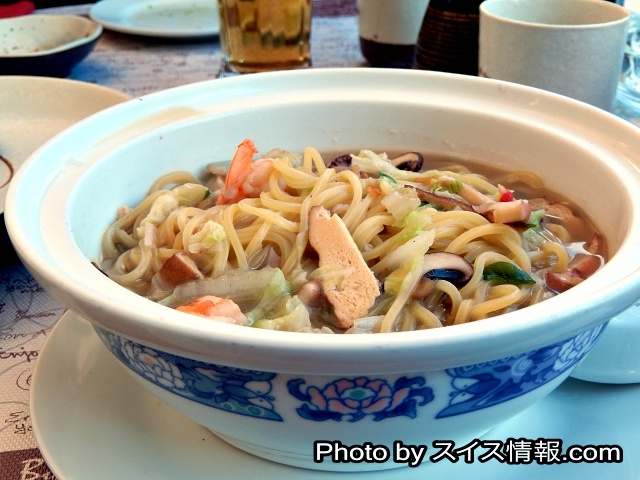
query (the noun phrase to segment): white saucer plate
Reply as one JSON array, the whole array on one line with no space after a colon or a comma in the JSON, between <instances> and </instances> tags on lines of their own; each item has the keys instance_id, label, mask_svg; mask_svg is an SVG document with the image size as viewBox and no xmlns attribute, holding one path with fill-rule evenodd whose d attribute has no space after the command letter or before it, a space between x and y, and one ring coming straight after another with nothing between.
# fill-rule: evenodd
<instances>
[{"instance_id":1,"label":"white saucer plate","mask_svg":"<svg viewBox=\"0 0 640 480\"><path fill-rule=\"evenodd\" d=\"M58 133L75 123L99 111L129 99L125 94L108 88L89 83L72 80L44 77L22 76L0 76L0 213L4 212L5 197L11 177L20 166L36 149Z\"/></svg>"},{"instance_id":2,"label":"white saucer plate","mask_svg":"<svg viewBox=\"0 0 640 480\"><path fill-rule=\"evenodd\" d=\"M108 29L124 33L144 36L174 38L195 38L215 36L219 34L219 20L216 0L102 0L91 7L89 15L92 19Z\"/></svg>"},{"instance_id":3,"label":"white saucer plate","mask_svg":"<svg viewBox=\"0 0 640 480\"><path fill-rule=\"evenodd\" d=\"M574 371L571 376L578 379L594 382L617 384L632 383L640 383L640 350L637 345L640 338L640 299L638 302L612 319L596 344L583 361Z\"/></svg>"},{"instance_id":4,"label":"white saucer plate","mask_svg":"<svg viewBox=\"0 0 640 480\"><path fill-rule=\"evenodd\" d=\"M55 327L40 353L33 375L31 387L31 419L37 442L46 461L59 480L82 478L101 479L231 479L275 478L286 480L314 478L332 480L354 478L358 474L311 472L270 462L250 455L227 444L205 429L166 406L137 385L104 347L88 322L68 311ZM461 478L488 479L503 478L527 480L577 478L584 480L608 478L636 480L640 474L640 410L640 387L635 385L602 385L569 379L554 392L536 405L486 434L483 440L536 439L561 439L564 450L573 445L619 445L623 452L623 463L507 464L492 460L467 464L462 457L456 464L448 460L368 474L366 479ZM429 446L428 456L440 451ZM487 451L479 448L475 452L477 457Z\"/></svg>"}]
</instances>

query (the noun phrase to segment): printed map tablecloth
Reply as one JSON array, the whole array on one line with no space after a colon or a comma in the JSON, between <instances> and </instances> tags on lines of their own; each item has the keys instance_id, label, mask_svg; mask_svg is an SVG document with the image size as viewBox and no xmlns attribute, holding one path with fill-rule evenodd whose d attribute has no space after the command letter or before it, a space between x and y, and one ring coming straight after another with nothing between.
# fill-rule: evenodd
<instances>
[{"instance_id":1,"label":"printed map tablecloth","mask_svg":"<svg viewBox=\"0 0 640 480\"><path fill-rule=\"evenodd\" d=\"M65 311L31 276L22 265L18 265L0 270L0 480L47 478L48 470L41 457L31 430L29 415L29 390L32 371L40 349L55 324Z\"/></svg>"}]
</instances>

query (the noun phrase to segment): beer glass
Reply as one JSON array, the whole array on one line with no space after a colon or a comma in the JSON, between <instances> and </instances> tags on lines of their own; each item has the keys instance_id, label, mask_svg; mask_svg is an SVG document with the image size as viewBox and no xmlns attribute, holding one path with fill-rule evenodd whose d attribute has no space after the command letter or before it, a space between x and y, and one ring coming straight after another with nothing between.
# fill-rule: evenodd
<instances>
[{"instance_id":1,"label":"beer glass","mask_svg":"<svg viewBox=\"0 0 640 480\"><path fill-rule=\"evenodd\" d=\"M309 67L310 62L311 4L311 0L218 0L220 19L220 40L223 56L220 76Z\"/></svg>"}]
</instances>

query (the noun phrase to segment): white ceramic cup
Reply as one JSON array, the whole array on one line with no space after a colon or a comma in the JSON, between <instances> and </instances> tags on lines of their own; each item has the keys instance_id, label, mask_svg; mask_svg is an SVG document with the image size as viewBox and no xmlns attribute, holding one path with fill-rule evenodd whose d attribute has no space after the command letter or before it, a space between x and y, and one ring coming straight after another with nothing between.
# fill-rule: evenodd
<instances>
[{"instance_id":1,"label":"white ceramic cup","mask_svg":"<svg viewBox=\"0 0 640 480\"><path fill-rule=\"evenodd\" d=\"M429 0L361 0L357 0L359 37L363 54L374 67L412 68L413 63L415 47Z\"/></svg>"},{"instance_id":2,"label":"white ceramic cup","mask_svg":"<svg viewBox=\"0 0 640 480\"><path fill-rule=\"evenodd\" d=\"M540 88L570 97L610 111L614 100L623 58L629 19L628 11L620 5L602 0L485 0L480 7L479 60L479 75Z\"/></svg>"},{"instance_id":3,"label":"white ceramic cup","mask_svg":"<svg viewBox=\"0 0 640 480\"><path fill-rule=\"evenodd\" d=\"M409 45L416 43L418 35L429 0L407 0L391 2L387 0L357 0L359 31L361 37L387 44Z\"/></svg>"}]
</instances>

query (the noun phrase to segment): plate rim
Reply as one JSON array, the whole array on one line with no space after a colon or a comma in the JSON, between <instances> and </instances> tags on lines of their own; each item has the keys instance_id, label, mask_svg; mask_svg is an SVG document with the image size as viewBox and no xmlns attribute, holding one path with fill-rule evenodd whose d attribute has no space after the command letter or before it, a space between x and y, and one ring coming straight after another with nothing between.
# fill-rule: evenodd
<instances>
[{"instance_id":1,"label":"plate rim","mask_svg":"<svg viewBox=\"0 0 640 480\"><path fill-rule=\"evenodd\" d=\"M65 78L24 75L0 75L0 91L6 92L13 85L18 86L24 95L35 99L39 108L43 109L43 95L27 95L26 91L40 91L44 86L48 89L50 94L45 98L52 99L56 97L55 93L68 89L76 89L81 90L97 101L108 98L112 99L111 106L132 99L129 95L118 90L100 84ZM20 167L28 158L18 159L7 159L11 162L12 175L6 183L0 187L0 215L4 215L6 194L12 178ZM0 147L4 145L2 141L2 127L0 127ZM76 122L83 120L86 115L76 117ZM54 136L66 128L62 128L53 135ZM36 151L41 145L37 145L32 153ZM95 114L103 108L99 108L94 111ZM0 148L0 155L4 152Z\"/></svg>"},{"instance_id":2,"label":"plate rim","mask_svg":"<svg viewBox=\"0 0 640 480\"><path fill-rule=\"evenodd\" d=\"M219 35L219 23L212 23L210 28L199 29L191 28L178 28L174 29L164 28L142 27L122 23L123 15L116 12L123 12L125 8L130 9L139 4L151 2L148 0L101 0L93 5L89 11L89 18L100 24L105 28L117 32L150 37L169 38L201 38L214 37ZM207 6L211 5L213 11L217 12L217 6L215 1L199 0L191 0L191 4ZM153 0L154 5L162 6L166 4L178 5L180 3L175 0ZM115 16L104 14L116 11Z\"/></svg>"}]
</instances>

